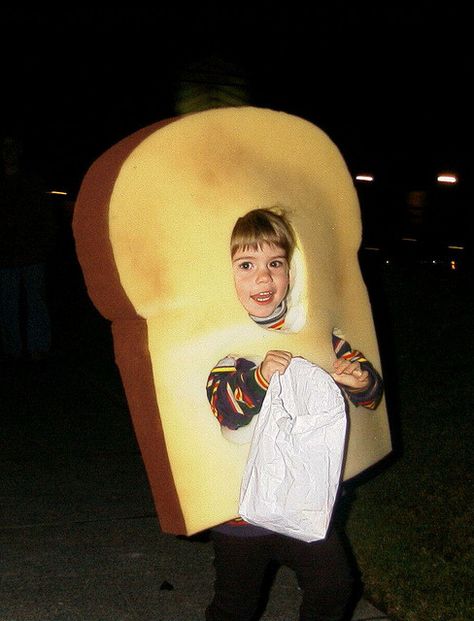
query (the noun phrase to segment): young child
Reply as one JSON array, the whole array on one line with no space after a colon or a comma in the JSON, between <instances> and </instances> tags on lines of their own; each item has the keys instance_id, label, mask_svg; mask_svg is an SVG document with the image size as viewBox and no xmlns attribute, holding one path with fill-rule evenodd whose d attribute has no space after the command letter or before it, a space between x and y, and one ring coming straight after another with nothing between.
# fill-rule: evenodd
<instances>
[{"instance_id":1,"label":"young child","mask_svg":"<svg viewBox=\"0 0 474 621\"><path fill-rule=\"evenodd\" d=\"M272 561L287 565L295 571L303 595L299 621L343 621L352 595L354 581L348 561L337 533L330 527L324 540L308 543L249 524L238 518L212 529L215 558L214 563L216 574L213 599L206 611L206 621L249 621L255 618L267 567ZM281 210L273 208L252 210L237 221L231 236L231 256L236 291L239 300L252 319L264 328L278 330L284 327L290 278L290 264L296 244L296 236L289 221ZM212 411L222 426L233 429L247 425L260 410L271 378L274 372L284 373L293 357L291 351L273 350L268 352L259 366L243 358L226 357L211 370L207 386L207 392ZM348 342L333 333L332 341L336 358L332 375L345 394L355 405L375 409L380 401L383 389L381 377L359 351L353 350Z\"/></svg>"}]
</instances>

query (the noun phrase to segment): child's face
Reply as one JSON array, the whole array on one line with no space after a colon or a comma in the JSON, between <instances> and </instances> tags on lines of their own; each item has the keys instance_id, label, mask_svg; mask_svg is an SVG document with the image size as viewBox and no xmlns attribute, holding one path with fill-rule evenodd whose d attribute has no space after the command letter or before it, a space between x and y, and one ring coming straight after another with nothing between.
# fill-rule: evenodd
<instances>
[{"instance_id":1,"label":"child's face","mask_svg":"<svg viewBox=\"0 0 474 621\"><path fill-rule=\"evenodd\" d=\"M233 255L232 262L235 286L238 298L247 312L252 315L261 318L269 316L286 296L289 283L289 266L285 251L279 246L264 243L261 248L255 250L251 249L239 250Z\"/></svg>"}]
</instances>

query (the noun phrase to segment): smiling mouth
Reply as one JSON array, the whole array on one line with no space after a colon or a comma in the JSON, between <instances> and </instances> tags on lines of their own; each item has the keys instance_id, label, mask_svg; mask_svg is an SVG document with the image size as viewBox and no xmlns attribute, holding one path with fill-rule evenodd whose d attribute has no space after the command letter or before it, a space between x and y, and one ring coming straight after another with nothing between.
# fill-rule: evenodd
<instances>
[{"instance_id":1,"label":"smiling mouth","mask_svg":"<svg viewBox=\"0 0 474 621\"><path fill-rule=\"evenodd\" d=\"M269 302L273 299L274 295L274 292L270 291L264 291L251 296L252 299L259 304L265 304Z\"/></svg>"}]
</instances>

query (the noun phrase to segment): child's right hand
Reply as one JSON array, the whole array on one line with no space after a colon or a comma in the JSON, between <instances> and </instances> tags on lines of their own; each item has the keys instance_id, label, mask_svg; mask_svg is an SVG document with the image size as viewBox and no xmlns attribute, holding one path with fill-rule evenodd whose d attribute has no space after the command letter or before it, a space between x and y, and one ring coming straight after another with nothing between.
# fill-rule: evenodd
<instances>
[{"instance_id":1,"label":"child's right hand","mask_svg":"<svg viewBox=\"0 0 474 621\"><path fill-rule=\"evenodd\" d=\"M270 382L272 375L277 371L281 374L283 374L287 368L292 358L292 354L289 352L281 350L272 350L267 352L266 356L260 366L261 373L267 382Z\"/></svg>"}]
</instances>

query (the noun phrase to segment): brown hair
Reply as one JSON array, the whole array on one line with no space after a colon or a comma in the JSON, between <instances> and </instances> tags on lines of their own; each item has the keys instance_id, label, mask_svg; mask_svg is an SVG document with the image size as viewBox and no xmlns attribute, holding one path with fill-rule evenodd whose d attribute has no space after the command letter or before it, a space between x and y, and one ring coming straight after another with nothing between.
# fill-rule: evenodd
<instances>
[{"instance_id":1,"label":"brown hair","mask_svg":"<svg viewBox=\"0 0 474 621\"><path fill-rule=\"evenodd\" d=\"M296 245L296 237L293 228L288 219L283 209L275 207L265 208L254 209L238 219L232 230L230 246L232 258L238 250L250 248L254 250L261 248L262 244L266 243L278 246L284 249L289 263L290 262Z\"/></svg>"}]
</instances>

